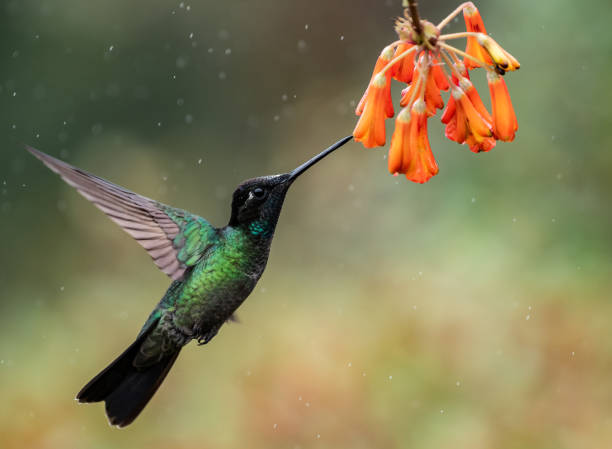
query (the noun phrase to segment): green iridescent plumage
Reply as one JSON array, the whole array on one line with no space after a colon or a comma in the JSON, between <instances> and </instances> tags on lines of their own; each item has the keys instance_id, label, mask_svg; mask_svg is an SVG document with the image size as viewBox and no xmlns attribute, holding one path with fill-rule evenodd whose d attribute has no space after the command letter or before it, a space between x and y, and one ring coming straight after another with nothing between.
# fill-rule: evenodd
<instances>
[{"instance_id":1,"label":"green iridescent plumage","mask_svg":"<svg viewBox=\"0 0 612 449\"><path fill-rule=\"evenodd\" d=\"M134 420L155 392L169 371L183 346L194 339L203 344L211 340L226 321L232 318L235 311L251 292L265 269L274 232L287 190L298 176L324 157L350 140L350 136L340 141L290 173L251 179L241 184L234 193L230 221L226 227L215 228L203 218L144 197L70 165L32 148L28 150L124 229L146 250L160 269L174 280L167 291L146 321L135 342L109 366L90 381L77 395L79 402L94 402L105 401L107 415L111 424L123 427Z\"/></svg>"}]
</instances>

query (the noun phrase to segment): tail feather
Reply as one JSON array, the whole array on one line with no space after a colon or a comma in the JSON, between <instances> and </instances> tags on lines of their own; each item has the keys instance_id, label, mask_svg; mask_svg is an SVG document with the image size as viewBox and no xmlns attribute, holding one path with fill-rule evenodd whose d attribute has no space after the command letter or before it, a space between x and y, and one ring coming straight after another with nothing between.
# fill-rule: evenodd
<instances>
[{"instance_id":1,"label":"tail feather","mask_svg":"<svg viewBox=\"0 0 612 449\"><path fill-rule=\"evenodd\" d=\"M140 371L135 369L129 373L110 395L105 398L106 408L106 413L110 424L122 427L129 425L141 412L157 390L173 365L179 353L178 351L176 353L164 357L157 363Z\"/></svg>"},{"instance_id":2,"label":"tail feather","mask_svg":"<svg viewBox=\"0 0 612 449\"><path fill-rule=\"evenodd\" d=\"M121 355L83 387L76 397L79 402L86 403L105 401L106 405L106 413L110 424L123 427L131 423L140 413L160 386L178 356L180 349L173 353L164 356L158 361L146 367L134 367L134 360L142 344L156 324L155 322L135 340Z\"/></svg>"}]
</instances>

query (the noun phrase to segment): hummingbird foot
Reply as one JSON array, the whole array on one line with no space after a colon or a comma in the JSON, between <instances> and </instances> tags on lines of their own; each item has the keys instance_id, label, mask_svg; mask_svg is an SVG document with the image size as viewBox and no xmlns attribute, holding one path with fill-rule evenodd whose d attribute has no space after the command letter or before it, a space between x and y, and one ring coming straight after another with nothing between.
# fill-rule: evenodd
<instances>
[{"instance_id":1,"label":"hummingbird foot","mask_svg":"<svg viewBox=\"0 0 612 449\"><path fill-rule=\"evenodd\" d=\"M201 346L206 344L216 336L221 326L222 325L220 325L213 328L204 334L200 336L197 338L197 342L198 346Z\"/></svg>"}]
</instances>

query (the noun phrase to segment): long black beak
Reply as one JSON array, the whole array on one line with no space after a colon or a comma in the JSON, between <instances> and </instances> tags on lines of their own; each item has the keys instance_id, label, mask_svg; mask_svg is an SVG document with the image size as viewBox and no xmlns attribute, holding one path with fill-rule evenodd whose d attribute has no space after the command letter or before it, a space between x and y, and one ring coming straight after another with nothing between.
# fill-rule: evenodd
<instances>
[{"instance_id":1,"label":"long black beak","mask_svg":"<svg viewBox=\"0 0 612 449\"><path fill-rule=\"evenodd\" d=\"M344 138L335 143L328 148L323 151L298 167L291 172L290 175L289 181L292 182L299 176L307 170L312 166L324 158L328 155L342 146L351 140L353 137L352 135Z\"/></svg>"}]
</instances>

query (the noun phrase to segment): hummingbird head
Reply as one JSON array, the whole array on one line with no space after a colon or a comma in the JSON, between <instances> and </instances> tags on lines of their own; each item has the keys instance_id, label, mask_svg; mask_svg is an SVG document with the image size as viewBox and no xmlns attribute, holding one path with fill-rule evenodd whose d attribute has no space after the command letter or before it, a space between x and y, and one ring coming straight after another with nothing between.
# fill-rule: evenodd
<instances>
[{"instance_id":1,"label":"hummingbird head","mask_svg":"<svg viewBox=\"0 0 612 449\"><path fill-rule=\"evenodd\" d=\"M289 173L260 177L247 180L241 183L235 191L233 195L231 217L228 225L234 227L246 227L252 236L268 238L272 236L287 192L292 183L304 172L319 161L352 139L352 136L347 136Z\"/></svg>"}]
</instances>

